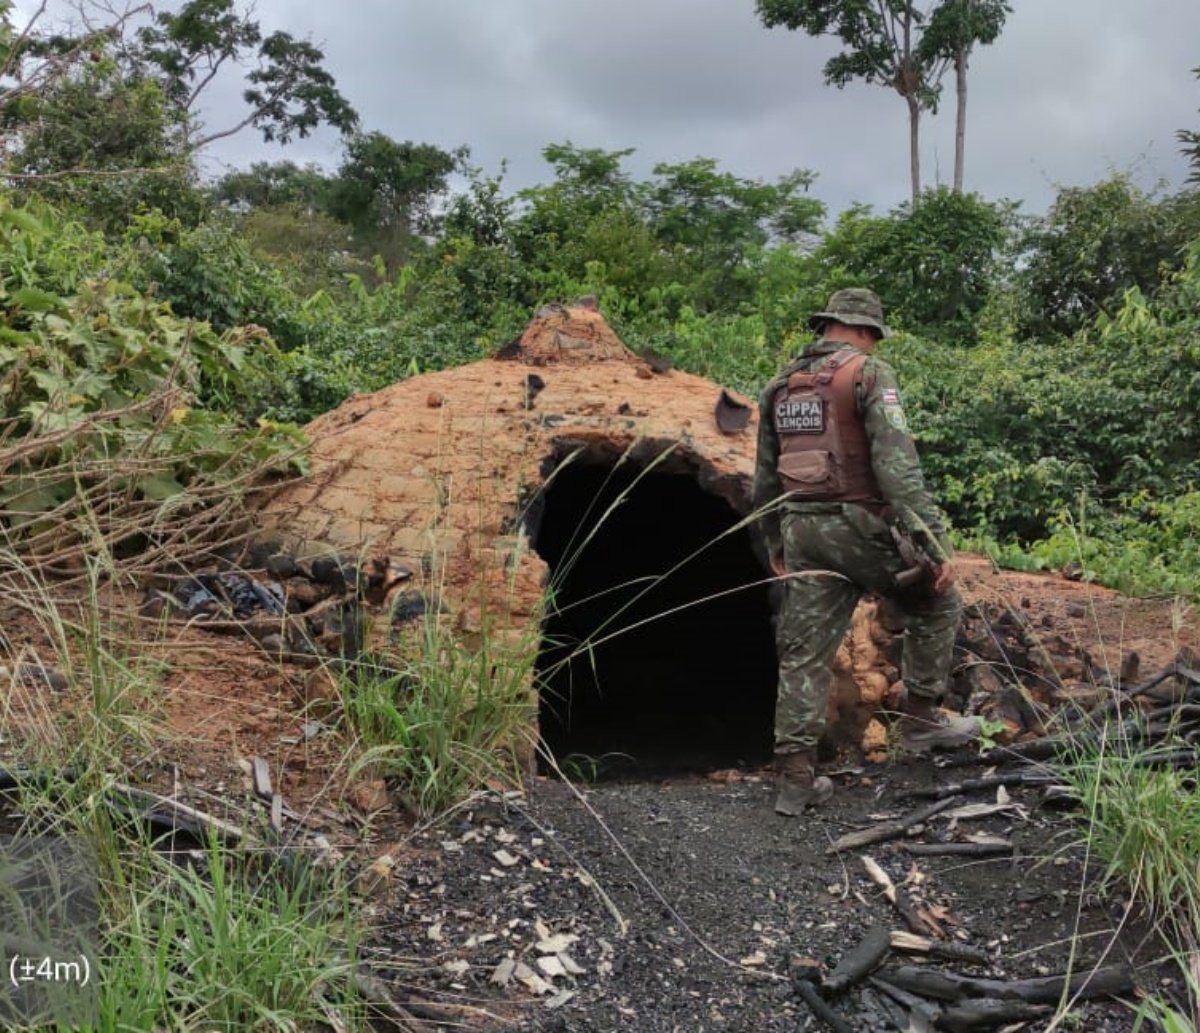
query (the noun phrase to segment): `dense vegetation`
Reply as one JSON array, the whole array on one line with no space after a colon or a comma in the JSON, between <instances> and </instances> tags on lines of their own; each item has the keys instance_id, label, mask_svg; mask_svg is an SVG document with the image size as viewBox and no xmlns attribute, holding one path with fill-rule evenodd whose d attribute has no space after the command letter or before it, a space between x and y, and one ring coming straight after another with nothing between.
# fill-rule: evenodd
<instances>
[{"instance_id":1,"label":"dense vegetation","mask_svg":"<svg viewBox=\"0 0 1200 1033\"><path fill-rule=\"evenodd\" d=\"M351 984L358 933L342 894L300 886L271 898L255 880L222 879L229 861L213 843L207 880L126 842L96 807L126 751L139 755L138 701L159 687L123 637L102 626L101 585L115 558L183 562L204 536L224 532L262 477L304 467L299 426L354 393L483 357L517 333L541 303L590 293L629 346L670 356L678 366L753 394L808 338L805 320L839 286L874 286L899 332L884 352L898 367L928 473L961 538L1011 564L1073 567L1128 590L1200 593L1200 133L1181 127L1178 138L1195 171L1185 188L1147 192L1123 175L1061 188L1046 214L950 189L921 190L914 160L911 199L888 213L857 206L829 219L816 172L793 170L768 183L741 178L708 158L658 166L642 181L626 170L630 153L551 143L545 183L516 192L470 162L470 151L397 140L363 127L312 44L264 28L231 0L185 0L172 14L94 6L98 26L74 37L14 23L13 0L0 0L0 526L10 602L35 618L63 667L91 690L93 710L48 709L36 735L12 735L40 769L80 771L78 793L47 783L21 811L60 814L63 827L98 840L106 878L105 953L115 961L101 1001L105 1027L146 1028L168 1015L183 1029L332 1023L357 1029ZM399 681L417 686L398 703L395 683L345 686L347 724L362 751L351 766L393 778L417 813L434 814L504 767L505 750L526 727L532 640L506 654L487 639L468 651L432 615ZM1074 771L1096 857L1135 885L1154 911L1196 916L1196 794L1191 783L1087 755ZM936 108L939 69L955 66L961 128L967 55L997 38L1009 4L941 0L914 50L881 54L856 27L881 28L867 4L759 0L763 21L825 34L840 9L847 52L825 68L831 83L858 77L899 89L894 72L920 67L903 92L916 138L917 115ZM324 124L345 134L336 170L263 162L208 183L197 176L195 155L214 139L244 130L283 143ZM194 114L208 85L230 70L241 77L244 108L229 125L204 126ZM50 569L86 586L83 623L68 621L38 575ZM1195 958L1194 921L1169 926L1174 948ZM920 20L911 4L887 4L906 27ZM77 570L79 535L89 536L88 569Z\"/></svg>"},{"instance_id":2,"label":"dense vegetation","mask_svg":"<svg viewBox=\"0 0 1200 1033\"><path fill-rule=\"evenodd\" d=\"M537 305L591 293L629 346L667 354L680 366L751 393L806 340L805 318L836 287L867 283L880 292L899 334L887 351L899 367L931 480L963 537L1012 563L1060 565L1075 561L1128 589L1196 591L1200 586L1195 415L1200 368L1200 186L1148 193L1123 175L1060 190L1048 212L1035 216L1012 202L934 188L884 214L857 206L829 221L815 172L795 170L770 183L743 179L707 158L659 166L643 181L627 172L628 151L603 151L561 142L545 147L546 182L518 192L471 164L466 145L452 152L362 129L309 44L265 33L228 0L194 0L175 15L82 40L0 38L5 71L24 70L0 84L12 177L4 194L2 413L23 433L59 402L66 420L126 402L170 372L188 392L187 415L160 445L194 448L188 434L225 436L222 419L257 428L257 448L287 453L282 427L306 421L355 392L482 357L517 332ZM218 133L198 125L191 112L212 71L235 62L248 68L244 127L283 141L325 122L346 132L342 162L333 170L260 162L209 184L198 179L192 156ZM140 489L161 494L186 487L190 463L146 477ZM52 495L25 499L30 509L62 502ZM1180 139L1194 158L1194 134L1181 128Z\"/></svg>"}]
</instances>

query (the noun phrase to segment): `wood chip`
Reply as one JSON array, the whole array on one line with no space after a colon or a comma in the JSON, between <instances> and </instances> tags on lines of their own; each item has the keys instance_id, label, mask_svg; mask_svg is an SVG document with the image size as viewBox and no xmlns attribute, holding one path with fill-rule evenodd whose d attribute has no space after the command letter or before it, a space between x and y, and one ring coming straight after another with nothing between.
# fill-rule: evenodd
<instances>
[{"instance_id":1,"label":"wood chip","mask_svg":"<svg viewBox=\"0 0 1200 1033\"><path fill-rule=\"evenodd\" d=\"M517 962L514 972L515 978L534 994L545 995L555 992L555 987L544 979L522 962Z\"/></svg>"},{"instance_id":2,"label":"wood chip","mask_svg":"<svg viewBox=\"0 0 1200 1033\"><path fill-rule=\"evenodd\" d=\"M517 962L513 959L507 957L502 959L493 971L488 981L505 988L513 978Z\"/></svg>"},{"instance_id":3,"label":"wood chip","mask_svg":"<svg viewBox=\"0 0 1200 1033\"><path fill-rule=\"evenodd\" d=\"M765 965L767 961L767 957L765 953L761 951L755 951L755 952L739 960L739 964L745 967L755 967Z\"/></svg>"},{"instance_id":4,"label":"wood chip","mask_svg":"<svg viewBox=\"0 0 1200 1033\"><path fill-rule=\"evenodd\" d=\"M537 942L536 949L542 954L558 954L568 949L580 939L577 935L560 933L546 936Z\"/></svg>"},{"instance_id":5,"label":"wood chip","mask_svg":"<svg viewBox=\"0 0 1200 1033\"><path fill-rule=\"evenodd\" d=\"M566 969L556 955L545 955L537 958L536 962L537 966L544 975L553 978L566 975Z\"/></svg>"},{"instance_id":6,"label":"wood chip","mask_svg":"<svg viewBox=\"0 0 1200 1033\"><path fill-rule=\"evenodd\" d=\"M261 799L270 802L273 795L272 782L268 763L263 757L255 756L252 760L252 774L255 792Z\"/></svg>"},{"instance_id":7,"label":"wood chip","mask_svg":"<svg viewBox=\"0 0 1200 1033\"><path fill-rule=\"evenodd\" d=\"M564 952L557 955L558 958L567 974L573 976L585 975L586 970L580 965L568 954Z\"/></svg>"},{"instance_id":8,"label":"wood chip","mask_svg":"<svg viewBox=\"0 0 1200 1033\"><path fill-rule=\"evenodd\" d=\"M503 849L495 850L492 855L497 862L505 867L512 867L519 863L520 859Z\"/></svg>"}]
</instances>

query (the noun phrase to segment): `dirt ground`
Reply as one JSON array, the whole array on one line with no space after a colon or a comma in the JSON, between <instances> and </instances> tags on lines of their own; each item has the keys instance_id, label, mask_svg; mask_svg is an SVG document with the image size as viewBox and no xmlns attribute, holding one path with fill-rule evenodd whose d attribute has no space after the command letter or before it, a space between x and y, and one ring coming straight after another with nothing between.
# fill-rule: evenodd
<instances>
[{"instance_id":1,"label":"dirt ground","mask_svg":"<svg viewBox=\"0 0 1200 1033\"><path fill-rule=\"evenodd\" d=\"M1100 893L1071 816L1042 802L1040 788L1013 788L1008 809L980 818L958 818L959 832L1010 837L1014 856L988 860L914 856L904 848L913 837L860 850L828 852L835 837L918 806L905 792L983 773L987 761L945 769L927 761L868 764L850 757L831 766L837 791L832 808L798 821L775 817L768 773L748 770L577 786L532 777L521 793L485 793L432 827L414 826L382 787L350 776L347 742L303 709L303 670L275 664L248 641L176 625L160 640L156 624L129 616L128 651L161 673L161 689L141 702L155 746L135 767L146 786L213 811L261 821L248 770L254 757L265 759L293 814L290 830L323 840L362 867L381 855L394 861L363 899L364 914L376 931L370 952L379 964L394 968L403 994L426 1001L428 1017L488 1030L572 1031L817 1030L792 984L797 965L816 964L826 971L875 924L904 927L863 866L864 853L907 889L924 916L945 938L983 949L990 961L974 973L1019 979L1119 961L1134 965L1140 987L1160 991L1172 972L1156 963L1160 947L1129 919L1119 893ZM1093 670L1117 670L1136 651L1143 673L1160 670L1200 637L1192 608L1172 599L1131 600L1075 580L995 571L980 557L962 557L961 580L967 600L1016 613L1036 635L1059 636L1087 653ZM1126 1003L1074 1004L1070 1029L1132 1030L1132 1012ZM834 1005L854 1030L890 1029L871 991L859 988ZM20 714L82 704L83 688L22 708L16 686L9 696L9 750ZM42 648L36 626L12 612L4 620L10 649ZM135 596L107 599L114 622L137 611ZM915 839L947 837L951 819L933 818ZM1023 1028L1046 1029L1041 1018ZM993 792L968 802L995 801Z\"/></svg>"}]
</instances>

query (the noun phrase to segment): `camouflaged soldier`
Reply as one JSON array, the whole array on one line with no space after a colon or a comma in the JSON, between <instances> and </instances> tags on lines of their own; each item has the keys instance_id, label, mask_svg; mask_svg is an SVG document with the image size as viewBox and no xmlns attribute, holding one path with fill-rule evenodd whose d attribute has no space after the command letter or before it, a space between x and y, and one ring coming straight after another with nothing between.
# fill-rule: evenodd
<instances>
[{"instance_id":1,"label":"camouflaged soldier","mask_svg":"<svg viewBox=\"0 0 1200 1033\"><path fill-rule=\"evenodd\" d=\"M783 605L776 619L779 678L775 727L779 814L794 816L829 797L833 783L815 775L817 743L823 732L834 658L861 594L871 591L889 597L905 619L902 674L907 691L902 708L900 744L914 753L960 745L979 735L977 718L943 718L935 708L948 676L961 604L944 527L926 489L892 367L871 354L888 333L878 295L862 288L834 292L826 309L810 318L809 326L823 334L771 382L762 394L754 497L774 573L785 579ZM914 571L893 530L899 514L908 534L924 530L924 570Z\"/></svg>"}]
</instances>

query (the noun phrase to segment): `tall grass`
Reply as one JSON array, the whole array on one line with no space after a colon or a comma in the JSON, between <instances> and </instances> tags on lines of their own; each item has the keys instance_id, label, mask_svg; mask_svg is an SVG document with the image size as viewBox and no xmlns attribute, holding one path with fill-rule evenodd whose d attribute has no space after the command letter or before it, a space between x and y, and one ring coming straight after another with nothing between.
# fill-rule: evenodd
<instances>
[{"instance_id":1,"label":"tall grass","mask_svg":"<svg viewBox=\"0 0 1200 1033\"><path fill-rule=\"evenodd\" d=\"M129 757L144 756L153 745L146 713L153 710L159 688L154 667L125 645L129 630L113 622L105 594L114 572L101 561L89 565L84 593L61 599L12 553L0 555L9 612L19 611L39 645L38 659L65 672L72 691L64 698L40 686L6 692L0 715L0 734L6 742L5 767L37 771L9 798L6 818L17 835L64 837L85 845L96 859L99 914L97 933L99 1030L109 1033L158 1029L198 1033L330 1027L351 1030L368 1028L352 988L359 931L339 872L314 873L211 841L187 856L166 853L140 822L113 806L113 783L125 781Z\"/></svg>"},{"instance_id":2,"label":"tall grass","mask_svg":"<svg viewBox=\"0 0 1200 1033\"><path fill-rule=\"evenodd\" d=\"M1098 744L1081 748L1061 770L1080 801L1089 854L1103 866L1101 889L1126 888L1154 923L1169 952L1179 964L1191 995L1186 1004L1190 1017L1160 998L1150 997L1139 1010L1139 1026L1152 1019L1164 1030L1194 1032L1200 1022L1200 994L1196 993L1200 967L1200 793L1194 772L1152 765L1148 750L1129 752L1115 747L1102 738Z\"/></svg>"},{"instance_id":3,"label":"tall grass","mask_svg":"<svg viewBox=\"0 0 1200 1033\"><path fill-rule=\"evenodd\" d=\"M512 645L485 632L474 645L464 640L440 613L426 613L419 628L406 638L399 667L375 671L361 667L357 682L343 681L345 715L363 750L351 770L393 779L410 812L422 818L432 818L486 783L514 784L520 781L521 757L531 755L536 702L533 672L538 648L536 625Z\"/></svg>"}]
</instances>

